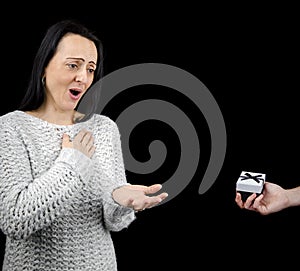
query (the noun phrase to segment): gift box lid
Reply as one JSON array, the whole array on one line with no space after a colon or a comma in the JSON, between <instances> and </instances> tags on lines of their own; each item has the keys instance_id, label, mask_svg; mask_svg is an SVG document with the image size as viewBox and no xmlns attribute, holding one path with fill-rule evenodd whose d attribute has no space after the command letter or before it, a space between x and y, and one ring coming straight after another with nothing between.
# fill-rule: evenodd
<instances>
[{"instance_id":1,"label":"gift box lid","mask_svg":"<svg viewBox=\"0 0 300 271\"><path fill-rule=\"evenodd\" d=\"M261 173L257 173L245 171L242 171L241 175L240 176L237 181L236 185L236 189L237 191L241 191L255 193L261 193L265 182L266 176L266 174Z\"/></svg>"}]
</instances>

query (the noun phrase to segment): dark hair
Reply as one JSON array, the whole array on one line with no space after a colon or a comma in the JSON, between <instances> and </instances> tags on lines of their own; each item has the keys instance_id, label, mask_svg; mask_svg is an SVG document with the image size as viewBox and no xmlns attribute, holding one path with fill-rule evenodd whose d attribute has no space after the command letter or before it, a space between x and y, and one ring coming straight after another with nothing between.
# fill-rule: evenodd
<instances>
[{"instance_id":1,"label":"dark hair","mask_svg":"<svg viewBox=\"0 0 300 271\"><path fill-rule=\"evenodd\" d=\"M98 57L97 65L93 81L91 86L103 77L103 50L101 42L94 33L78 22L74 20L63 20L49 27L44 37L36 54L28 86L24 97L18 109L25 111L35 110L41 106L45 98L45 93L42 79L45 69L57 50L57 47L60 41L66 34L71 33L77 34L93 41L97 49ZM81 121L88 119L92 115L96 112L97 103L99 98L99 91L93 91L94 98L93 103L89 108L89 112L81 112L85 114L85 116Z\"/></svg>"}]
</instances>

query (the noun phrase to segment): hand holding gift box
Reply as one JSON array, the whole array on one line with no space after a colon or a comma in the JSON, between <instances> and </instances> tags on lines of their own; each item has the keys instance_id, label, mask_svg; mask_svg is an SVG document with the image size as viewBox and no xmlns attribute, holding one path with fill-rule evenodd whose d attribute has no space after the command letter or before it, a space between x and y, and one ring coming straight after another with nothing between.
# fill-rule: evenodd
<instances>
[{"instance_id":1,"label":"hand holding gift box","mask_svg":"<svg viewBox=\"0 0 300 271\"><path fill-rule=\"evenodd\" d=\"M262 193L266 177L266 174L261 173L257 173L245 171L242 171L242 172L236 184L236 188L237 192L241 193L242 197L242 200L245 201L251 194L255 193L258 195Z\"/></svg>"},{"instance_id":2,"label":"hand holding gift box","mask_svg":"<svg viewBox=\"0 0 300 271\"><path fill-rule=\"evenodd\" d=\"M298 206L300 207L300 185L293 188L286 189L275 183L266 180L266 175L261 173L257 173L242 171L241 175L236 183L236 189L235 202L241 209L245 209L257 212L261 214L266 215L277 212L287 208Z\"/></svg>"}]
</instances>

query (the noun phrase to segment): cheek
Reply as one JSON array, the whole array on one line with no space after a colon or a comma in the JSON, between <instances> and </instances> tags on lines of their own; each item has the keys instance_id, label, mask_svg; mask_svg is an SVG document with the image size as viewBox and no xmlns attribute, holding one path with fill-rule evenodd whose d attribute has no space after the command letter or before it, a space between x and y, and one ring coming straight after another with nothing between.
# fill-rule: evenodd
<instances>
[{"instance_id":1,"label":"cheek","mask_svg":"<svg viewBox=\"0 0 300 271\"><path fill-rule=\"evenodd\" d=\"M62 74L58 75L56 79L58 84L65 85L67 85L74 80L74 75L71 73L60 73Z\"/></svg>"},{"instance_id":2,"label":"cheek","mask_svg":"<svg viewBox=\"0 0 300 271\"><path fill-rule=\"evenodd\" d=\"M90 78L89 76L86 84L86 90L85 91L88 89L90 89L88 88L92 85L94 77L92 75Z\"/></svg>"},{"instance_id":3,"label":"cheek","mask_svg":"<svg viewBox=\"0 0 300 271\"><path fill-rule=\"evenodd\" d=\"M87 83L88 87L90 87L94 79L94 75L90 76L88 78L88 85Z\"/></svg>"},{"instance_id":4,"label":"cheek","mask_svg":"<svg viewBox=\"0 0 300 271\"><path fill-rule=\"evenodd\" d=\"M54 80L49 81L51 82L51 86L49 83L49 88L50 86L53 87L55 89L59 89L61 91L67 88L67 87L73 79L73 77L61 74L61 75L56 76Z\"/></svg>"},{"instance_id":5,"label":"cheek","mask_svg":"<svg viewBox=\"0 0 300 271\"><path fill-rule=\"evenodd\" d=\"M48 80L47 84L47 88L49 92L54 97L58 98L63 96L68 91L68 87L70 78L65 76L58 76L54 79L56 80Z\"/></svg>"}]
</instances>

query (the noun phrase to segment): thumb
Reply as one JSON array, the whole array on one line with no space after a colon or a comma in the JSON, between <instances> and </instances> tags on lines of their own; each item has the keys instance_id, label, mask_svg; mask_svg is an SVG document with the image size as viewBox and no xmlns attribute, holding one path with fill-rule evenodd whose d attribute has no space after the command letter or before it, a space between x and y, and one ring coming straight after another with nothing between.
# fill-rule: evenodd
<instances>
[{"instance_id":1,"label":"thumb","mask_svg":"<svg viewBox=\"0 0 300 271\"><path fill-rule=\"evenodd\" d=\"M64 133L63 136L63 142L69 142L70 140L70 138L68 134Z\"/></svg>"},{"instance_id":2,"label":"thumb","mask_svg":"<svg viewBox=\"0 0 300 271\"><path fill-rule=\"evenodd\" d=\"M63 135L62 142L62 147L70 147L70 139L69 135L68 135L64 133Z\"/></svg>"}]
</instances>

